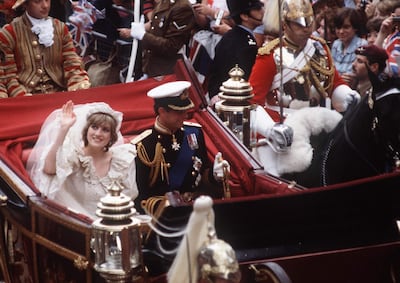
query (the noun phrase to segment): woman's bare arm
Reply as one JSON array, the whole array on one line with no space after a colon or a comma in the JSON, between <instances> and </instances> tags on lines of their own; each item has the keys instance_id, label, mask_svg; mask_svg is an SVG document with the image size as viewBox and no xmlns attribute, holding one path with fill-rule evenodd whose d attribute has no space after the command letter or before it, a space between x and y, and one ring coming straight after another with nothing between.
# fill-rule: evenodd
<instances>
[{"instance_id":1,"label":"woman's bare arm","mask_svg":"<svg viewBox=\"0 0 400 283\"><path fill-rule=\"evenodd\" d=\"M57 152L59 148L63 143L66 136L69 130L76 120L76 116L73 110L74 106L72 101L69 101L63 105L60 120L60 128L55 141L48 153L46 157L43 169L44 173L52 175L56 174L56 158Z\"/></svg>"}]
</instances>

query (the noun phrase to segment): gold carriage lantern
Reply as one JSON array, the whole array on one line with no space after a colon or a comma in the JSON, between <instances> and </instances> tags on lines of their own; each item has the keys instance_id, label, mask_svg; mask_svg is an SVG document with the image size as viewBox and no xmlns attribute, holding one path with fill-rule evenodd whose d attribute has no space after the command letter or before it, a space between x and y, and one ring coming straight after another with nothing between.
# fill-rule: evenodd
<instances>
[{"instance_id":1,"label":"gold carriage lantern","mask_svg":"<svg viewBox=\"0 0 400 283\"><path fill-rule=\"evenodd\" d=\"M255 109L256 105L250 103L250 99L255 95L252 92L253 89L248 82L243 79L244 71L237 65L229 71L230 79L224 82L220 88L220 91L218 95L221 100L214 105L217 113L220 118L246 147L250 149L256 144L256 136L251 129L251 111Z\"/></svg>"},{"instance_id":2,"label":"gold carriage lantern","mask_svg":"<svg viewBox=\"0 0 400 283\"><path fill-rule=\"evenodd\" d=\"M133 201L121 192L123 188L118 183L114 183L108 190L107 195L100 200L96 214L100 218L94 221L92 225L93 231L93 248L95 255L95 270L108 282L134 282L142 276L143 272L141 246L140 221L133 216L136 212Z\"/></svg>"}]
</instances>

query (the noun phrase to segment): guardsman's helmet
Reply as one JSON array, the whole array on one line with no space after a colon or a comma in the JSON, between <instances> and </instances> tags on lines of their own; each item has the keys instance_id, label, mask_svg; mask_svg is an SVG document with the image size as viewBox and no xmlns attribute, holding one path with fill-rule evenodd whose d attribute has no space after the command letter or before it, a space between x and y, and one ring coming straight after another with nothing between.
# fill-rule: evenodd
<instances>
[{"instance_id":1,"label":"guardsman's helmet","mask_svg":"<svg viewBox=\"0 0 400 283\"><path fill-rule=\"evenodd\" d=\"M282 4L282 17L284 21L294 22L304 27L308 27L312 25L314 21L314 15L311 3L309 0L284 0Z\"/></svg>"}]
</instances>

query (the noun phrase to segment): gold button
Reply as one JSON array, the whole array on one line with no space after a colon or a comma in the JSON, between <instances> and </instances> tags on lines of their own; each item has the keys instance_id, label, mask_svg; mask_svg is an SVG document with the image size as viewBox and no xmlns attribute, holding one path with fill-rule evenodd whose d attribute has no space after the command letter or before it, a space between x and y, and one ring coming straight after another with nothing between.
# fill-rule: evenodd
<instances>
[{"instance_id":1,"label":"gold button","mask_svg":"<svg viewBox=\"0 0 400 283\"><path fill-rule=\"evenodd\" d=\"M30 86L34 86L35 84L35 82L34 81L30 81L29 84Z\"/></svg>"},{"instance_id":2,"label":"gold button","mask_svg":"<svg viewBox=\"0 0 400 283\"><path fill-rule=\"evenodd\" d=\"M38 41L34 40L33 42L32 40L32 44L33 46L37 46L38 45Z\"/></svg>"},{"instance_id":3,"label":"gold button","mask_svg":"<svg viewBox=\"0 0 400 283\"><path fill-rule=\"evenodd\" d=\"M38 73L39 75L43 74L43 70L41 69L37 69L36 73L37 71L37 75Z\"/></svg>"},{"instance_id":4,"label":"gold button","mask_svg":"<svg viewBox=\"0 0 400 283\"><path fill-rule=\"evenodd\" d=\"M155 29L153 25L151 28L151 30L154 30Z\"/></svg>"},{"instance_id":5,"label":"gold button","mask_svg":"<svg viewBox=\"0 0 400 283\"><path fill-rule=\"evenodd\" d=\"M164 147L162 150L163 153L166 153L166 149Z\"/></svg>"},{"instance_id":6,"label":"gold button","mask_svg":"<svg viewBox=\"0 0 400 283\"><path fill-rule=\"evenodd\" d=\"M36 60L40 60L41 59L41 55L40 54L36 54L35 57Z\"/></svg>"},{"instance_id":7,"label":"gold button","mask_svg":"<svg viewBox=\"0 0 400 283\"><path fill-rule=\"evenodd\" d=\"M170 168L171 166L171 164L169 163L167 163L167 168Z\"/></svg>"}]
</instances>

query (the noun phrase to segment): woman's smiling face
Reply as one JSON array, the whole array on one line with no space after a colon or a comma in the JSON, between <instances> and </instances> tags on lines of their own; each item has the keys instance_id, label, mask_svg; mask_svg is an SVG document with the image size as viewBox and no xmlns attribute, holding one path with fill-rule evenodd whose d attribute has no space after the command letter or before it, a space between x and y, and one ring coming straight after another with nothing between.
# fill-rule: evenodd
<instances>
[{"instance_id":1,"label":"woman's smiling face","mask_svg":"<svg viewBox=\"0 0 400 283\"><path fill-rule=\"evenodd\" d=\"M341 40L345 47L349 45L356 34L356 30L352 25L349 18L346 18L343 22L342 26L340 27L336 27L336 36L337 36L339 40Z\"/></svg>"},{"instance_id":2,"label":"woman's smiling face","mask_svg":"<svg viewBox=\"0 0 400 283\"><path fill-rule=\"evenodd\" d=\"M89 128L88 129L87 135L88 145L93 147L102 148L106 147L109 143L111 139L111 126L106 123L104 123L99 125L95 124L91 124Z\"/></svg>"}]
</instances>

